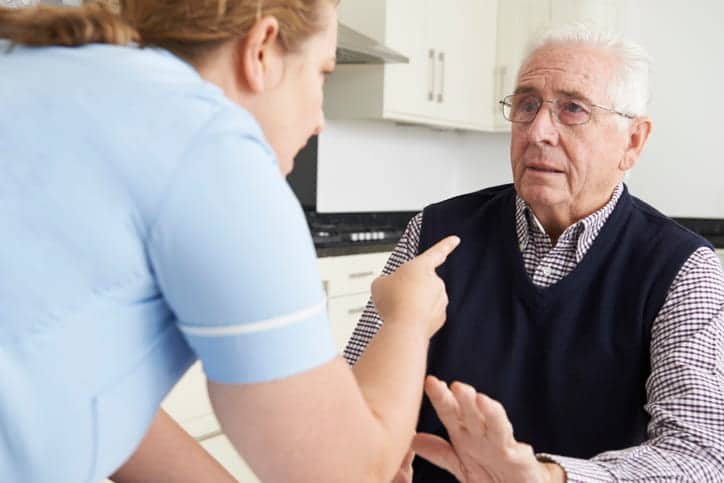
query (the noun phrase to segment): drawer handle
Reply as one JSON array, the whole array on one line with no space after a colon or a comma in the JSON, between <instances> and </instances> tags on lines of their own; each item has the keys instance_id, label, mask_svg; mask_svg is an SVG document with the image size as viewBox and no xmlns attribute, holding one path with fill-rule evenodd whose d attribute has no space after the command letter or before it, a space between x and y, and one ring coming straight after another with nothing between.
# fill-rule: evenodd
<instances>
[{"instance_id":1,"label":"drawer handle","mask_svg":"<svg viewBox=\"0 0 724 483\"><path fill-rule=\"evenodd\" d=\"M365 308L365 306L357 308L349 309L348 312L349 315L359 314L363 312Z\"/></svg>"},{"instance_id":2,"label":"drawer handle","mask_svg":"<svg viewBox=\"0 0 724 483\"><path fill-rule=\"evenodd\" d=\"M354 279L369 277L374 275L374 271L367 271L369 272L365 272L353 273L349 275L349 278Z\"/></svg>"},{"instance_id":3,"label":"drawer handle","mask_svg":"<svg viewBox=\"0 0 724 483\"><path fill-rule=\"evenodd\" d=\"M435 66L436 63L435 58L435 49L430 49L428 53L430 69L429 76L429 80L430 84L428 92L428 101L434 102L435 97L435 83L436 79Z\"/></svg>"}]
</instances>

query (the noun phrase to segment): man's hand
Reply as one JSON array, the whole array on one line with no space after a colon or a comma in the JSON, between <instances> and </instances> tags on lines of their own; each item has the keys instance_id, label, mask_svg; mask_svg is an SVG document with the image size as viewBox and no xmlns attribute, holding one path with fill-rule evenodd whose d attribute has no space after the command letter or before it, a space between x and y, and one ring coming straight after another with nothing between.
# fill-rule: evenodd
<instances>
[{"instance_id":1,"label":"man's hand","mask_svg":"<svg viewBox=\"0 0 724 483\"><path fill-rule=\"evenodd\" d=\"M450 442L432 434L420 433L415 436L412 447L417 454L451 473L460 481L466 483L504 482L509 483L539 483L566 482L565 473L557 464L538 462L530 445L516 442L513 436L513 428L501 404L476 391L470 385L454 382L449 389L446 384L431 375L425 381L425 390L434 408L450 437Z\"/></svg>"}]
</instances>

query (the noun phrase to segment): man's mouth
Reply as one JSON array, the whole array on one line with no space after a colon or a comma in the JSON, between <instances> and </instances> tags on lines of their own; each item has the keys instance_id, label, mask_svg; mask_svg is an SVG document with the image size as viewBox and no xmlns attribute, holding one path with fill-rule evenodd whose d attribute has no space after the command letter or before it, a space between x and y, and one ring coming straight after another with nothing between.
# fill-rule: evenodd
<instances>
[{"instance_id":1,"label":"man's mouth","mask_svg":"<svg viewBox=\"0 0 724 483\"><path fill-rule=\"evenodd\" d=\"M545 173L561 174L565 171L555 168L555 167L542 164L530 164L525 167L528 169L536 172Z\"/></svg>"}]
</instances>

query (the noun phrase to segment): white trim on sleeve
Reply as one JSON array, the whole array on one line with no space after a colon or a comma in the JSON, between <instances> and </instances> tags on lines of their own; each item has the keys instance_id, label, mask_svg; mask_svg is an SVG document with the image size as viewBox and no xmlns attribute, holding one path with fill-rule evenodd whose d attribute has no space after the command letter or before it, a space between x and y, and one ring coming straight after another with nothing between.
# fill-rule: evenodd
<instances>
[{"instance_id":1,"label":"white trim on sleeve","mask_svg":"<svg viewBox=\"0 0 724 483\"><path fill-rule=\"evenodd\" d=\"M185 333L189 335L211 337L219 337L261 332L278 328L303 321L325 310L326 306L326 300L323 300L319 303L314 305L289 314L264 320L253 322L236 324L231 326L211 327L187 326L179 324L179 328Z\"/></svg>"}]
</instances>

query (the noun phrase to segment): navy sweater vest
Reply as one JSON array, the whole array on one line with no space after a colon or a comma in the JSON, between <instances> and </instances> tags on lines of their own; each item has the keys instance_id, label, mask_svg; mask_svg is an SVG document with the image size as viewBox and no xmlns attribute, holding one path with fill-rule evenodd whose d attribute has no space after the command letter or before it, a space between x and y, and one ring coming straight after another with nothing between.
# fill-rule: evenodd
<instances>
[{"instance_id":1,"label":"navy sweater vest","mask_svg":"<svg viewBox=\"0 0 724 483\"><path fill-rule=\"evenodd\" d=\"M679 269L694 250L709 243L624 191L610 217L580 264L559 282L545 289L534 286L525 270L515 228L515 192L511 184L456 197L424 209L420 246L421 252L446 235L460 235L462 242L438 271L445 282L449 297L446 325L432 338L428 356L428 372L447 382L463 381L502 403L512 423L516 440L533 445L534 451L586 458L604 451L624 448L643 442L649 417L644 409L646 400L645 383L650 372L649 349L651 326ZM418 457L414 465L414 481L430 483L455 481L451 475ZM447 436L442 425L425 397L418 422L418 431Z\"/></svg>"}]
</instances>

